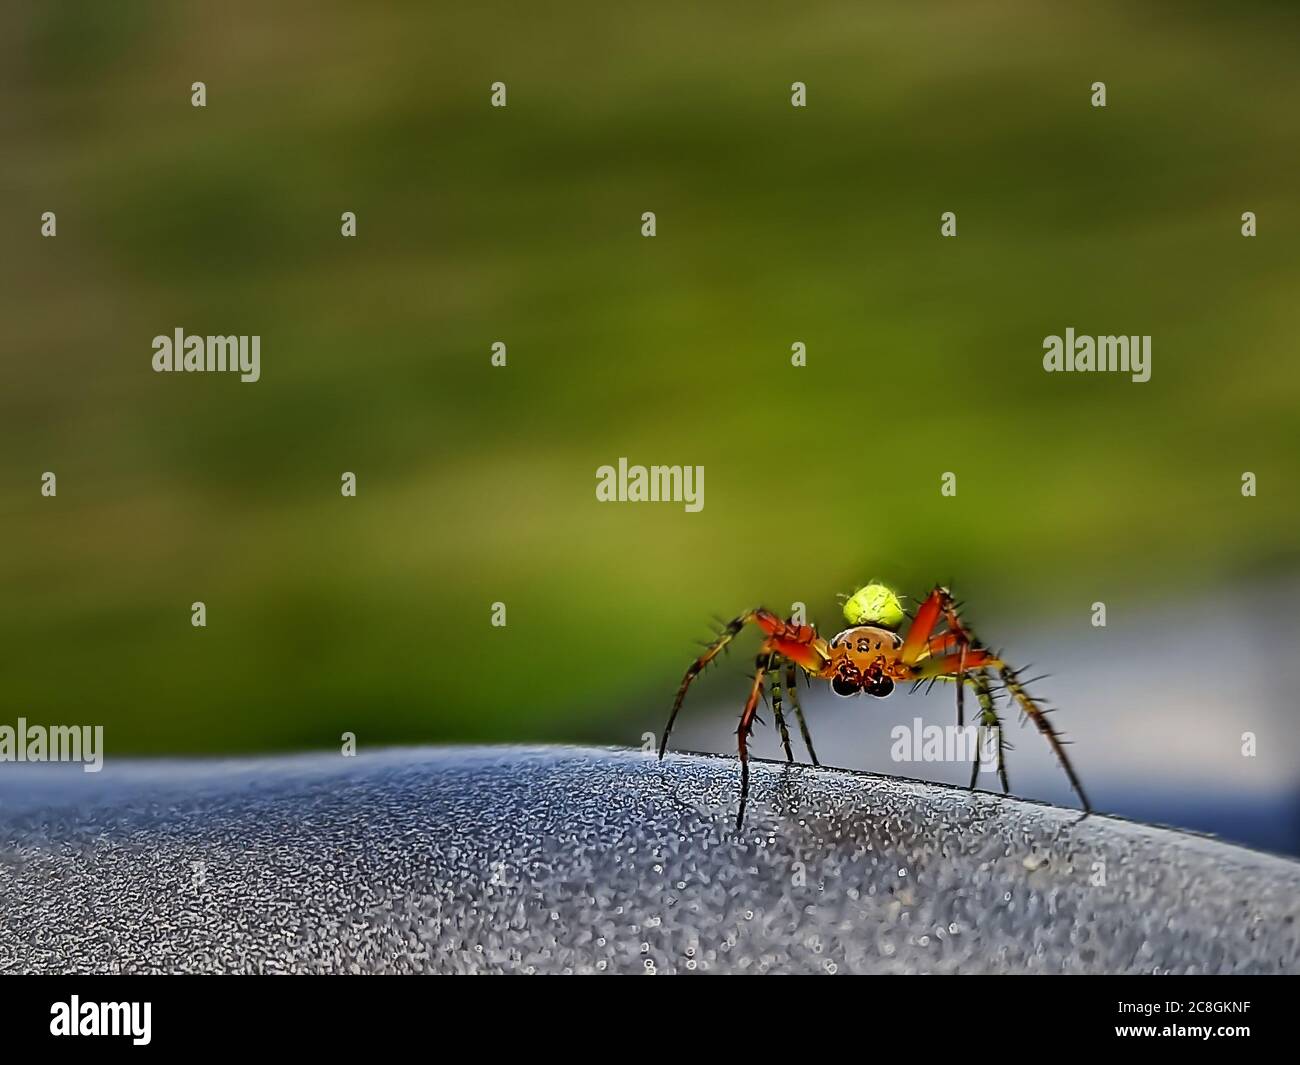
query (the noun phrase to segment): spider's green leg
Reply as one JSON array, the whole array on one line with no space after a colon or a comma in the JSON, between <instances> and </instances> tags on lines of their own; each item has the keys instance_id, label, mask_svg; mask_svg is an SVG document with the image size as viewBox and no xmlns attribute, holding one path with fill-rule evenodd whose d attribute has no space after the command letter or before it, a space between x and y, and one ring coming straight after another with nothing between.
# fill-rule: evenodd
<instances>
[{"instance_id":1,"label":"spider's green leg","mask_svg":"<svg viewBox=\"0 0 1300 1065\"><path fill-rule=\"evenodd\" d=\"M964 694L966 686L965 680L967 675L965 668L967 645L963 643L960 650L960 657L957 675L956 693L957 723L959 728L964 728Z\"/></svg>"},{"instance_id":2,"label":"spider's green leg","mask_svg":"<svg viewBox=\"0 0 1300 1065\"><path fill-rule=\"evenodd\" d=\"M957 605L952 599L951 594L945 590L941 602L948 632L955 636L959 649L957 676L957 690L956 694L958 727L964 727L964 700L967 660L968 651L979 646L975 635L963 622L958 612Z\"/></svg>"},{"instance_id":3,"label":"spider's green leg","mask_svg":"<svg viewBox=\"0 0 1300 1065\"><path fill-rule=\"evenodd\" d=\"M798 668L795 662L787 661L786 668L785 683L804 742L814 767L820 765L813 746L811 736L801 706L797 690Z\"/></svg>"},{"instance_id":4,"label":"spider's green leg","mask_svg":"<svg viewBox=\"0 0 1300 1065\"><path fill-rule=\"evenodd\" d=\"M997 770L1004 793L1010 792L1005 763L1005 751L1006 745L1001 721L997 712L990 681L990 676L987 670L980 670L975 673L969 674L964 678L974 689L981 708L978 723L981 728L994 729L997 742ZM983 742L977 743L969 788L974 789L981 766L981 757L983 750Z\"/></svg>"},{"instance_id":5,"label":"spider's green leg","mask_svg":"<svg viewBox=\"0 0 1300 1065\"><path fill-rule=\"evenodd\" d=\"M794 762L788 729L783 713L781 689L781 678L778 657L774 652L765 656L760 656L760 662L764 663L764 667L771 675L771 697L774 721L779 731L782 744L789 764Z\"/></svg>"},{"instance_id":6,"label":"spider's green leg","mask_svg":"<svg viewBox=\"0 0 1300 1065\"><path fill-rule=\"evenodd\" d=\"M999 674L1007 691L1025 715L1030 718L1052 748L1064 770L1086 813L1091 813L1092 807L1064 749L1064 741L1048 719L1047 713L1026 690L1016 671L1002 662L999 667Z\"/></svg>"}]
</instances>

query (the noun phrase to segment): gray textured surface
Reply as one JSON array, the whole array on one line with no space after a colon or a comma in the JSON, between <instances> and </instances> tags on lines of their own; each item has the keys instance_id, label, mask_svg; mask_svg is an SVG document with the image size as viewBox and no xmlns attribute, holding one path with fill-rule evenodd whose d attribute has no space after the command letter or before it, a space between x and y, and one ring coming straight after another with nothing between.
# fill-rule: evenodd
<instances>
[{"instance_id":1,"label":"gray textured surface","mask_svg":"<svg viewBox=\"0 0 1300 1065\"><path fill-rule=\"evenodd\" d=\"M637 752L558 749L407 749L343 758L333 755L226 762L111 762L97 775L70 766L0 766L0 971L394 971L1175 972L1300 972L1300 864L1184 834L933 785L758 763L745 832L732 836L738 774L735 760L672 755L663 765Z\"/></svg>"}]
</instances>

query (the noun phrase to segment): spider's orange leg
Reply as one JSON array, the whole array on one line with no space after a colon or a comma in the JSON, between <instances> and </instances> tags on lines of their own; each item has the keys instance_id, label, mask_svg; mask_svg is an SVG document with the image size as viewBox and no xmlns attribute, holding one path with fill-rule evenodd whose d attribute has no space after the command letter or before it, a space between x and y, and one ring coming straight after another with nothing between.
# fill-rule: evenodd
<instances>
[{"instance_id":1,"label":"spider's orange leg","mask_svg":"<svg viewBox=\"0 0 1300 1065\"><path fill-rule=\"evenodd\" d=\"M691 665L686 672L677 692L672 709L659 746L658 757L663 758L671 731L691 683L725 648L747 623L754 618L758 609L747 611L729 622L718 636Z\"/></svg>"},{"instance_id":2,"label":"spider's orange leg","mask_svg":"<svg viewBox=\"0 0 1300 1065\"><path fill-rule=\"evenodd\" d=\"M975 668L976 664L969 653L976 645L974 635L965 627L958 614L956 604L949 590L941 586L935 586L918 610L900 651L901 660L907 665L915 665L930 656L938 656L955 649L956 665L955 674L956 682L957 726L964 727L964 712L965 676L968 668ZM934 630L942 617L947 626L945 631L935 636Z\"/></svg>"},{"instance_id":3,"label":"spider's orange leg","mask_svg":"<svg viewBox=\"0 0 1300 1065\"><path fill-rule=\"evenodd\" d=\"M927 680L933 678L939 678L956 680L959 676L984 667L996 668L1002 664L998 658L985 648L973 647L964 647L960 652L930 657L922 661L913 677L918 680Z\"/></svg>"},{"instance_id":4,"label":"spider's orange leg","mask_svg":"<svg viewBox=\"0 0 1300 1065\"><path fill-rule=\"evenodd\" d=\"M947 602L951 602L951 597L946 588L936 587L926 598L918 609L899 652L901 661L907 665L914 665L925 657L931 639Z\"/></svg>"},{"instance_id":5,"label":"spider's orange leg","mask_svg":"<svg viewBox=\"0 0 1300 1065\"><path fill-rule=\"evenodd\" d=\"M931 638L927 646L928 655L939 655L956 650L961 645L962 639L957 633L946 631Z\"/></svg>"},{"instance_id":6,"label":"spider's orange leg","mask_svg":"<svg viewBox=\"0 0 1300 1065\"><path fill-rule=\"evenodd\" d=\"M661 760L666 750L669 736L691 683L723 650L750 620L755 622L768 637L763 645L763 653L774 653L815 674L821 671L830 659L829 647L812 626L788 623L769 611L755 607L729 622L720 634L688 668L679 687L657 754Z\"/></svg>"},{"instance_id":7,"label":"spider's orange leg","mask_svg":"<svg viewBox=\"0 0 1300 1065\"><path fill-rule=\"evenodd\" d=\"M741 764L741 798L736 824L737 832L741 829L749 792L749 775L747 742L752 730L766 672L766 664L761 658L756 670L752 688L741 717L737 732L739 757Z\"/></svg>"}]
</instances>

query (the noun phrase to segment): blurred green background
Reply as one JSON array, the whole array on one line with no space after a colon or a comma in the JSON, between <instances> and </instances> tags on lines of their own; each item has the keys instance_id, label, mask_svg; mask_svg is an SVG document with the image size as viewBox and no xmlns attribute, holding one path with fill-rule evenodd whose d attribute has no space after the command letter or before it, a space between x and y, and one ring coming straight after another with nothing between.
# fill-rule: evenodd
<instances>
[{"instance_id":1,"label":"blurred green background","mask_svg":"<svg viewBox=\"0 0 1300 1065\"><path fill-rule=\"evenodd\" d=\"M141 4L8 4L0 18L0 372L0 635L4 720L105 723L109 752L205 752L336 746L345 729L363 742L596 739L633 744L656 727L710 616L804 600L823 629L835 627L835 594L875 576L915 593L950 579L981 617L1053 625L1104 597L1113 611L1298 571L1298 415L1300 12L1294 4L563 4ZM151 372L151 337L174 330L262 335L262 381ZM1153 379L1043 373L1042 339L1065 331L1153 335ZM705 466L705 509L598 504L594 471L618 460ZM957 212L959 238L940 239L940 213ZM1259 498L1240 497L1241 471L1258 474ZM489 85L507 83L509 107L489 107ZM341 472L358 473L358 498L340 497ZM58 473L58 498L40 497L43 471ZM1258 213L1259 237L1239 235L1244 210ZM506 370L488 364L496 340L510 346ZM789 106L794 80L808 83L808 107ZM958 497L940 497L939 476L958 473ZM58 238L38 233L45 210L58 212ZM357 239L338 234L345 210L358 213ZM807 343L808 367L790 367L792 342ZM207 82L207 109L189 104L194 80ZM190 626L194 600L207 603L208 628ZM1096 80L1107 82L1108 108L1089 106ZM646 210L659 216L654 240L639 235ZM504 630L488 623L496 600L509 608Z\"/></svg>"}]
</instances>

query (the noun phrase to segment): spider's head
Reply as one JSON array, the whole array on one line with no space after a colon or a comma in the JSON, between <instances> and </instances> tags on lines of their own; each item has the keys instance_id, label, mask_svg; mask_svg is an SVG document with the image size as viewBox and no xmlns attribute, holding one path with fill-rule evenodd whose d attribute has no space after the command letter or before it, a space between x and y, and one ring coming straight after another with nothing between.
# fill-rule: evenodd
<instances>
[{"instance_id":1,"label":"spider's head","mask_svg":"<svg viewBox=\"0 0 1300 1065\"><path fill-rule=\"evenodd\" d=\"M882 584L872 583L857 590L844 604L843 613L849 624L854 626L869 625L897 632L905 617L899 598L892 590Z\"/></svg>"}]
</instances>

